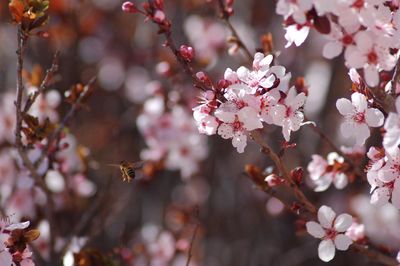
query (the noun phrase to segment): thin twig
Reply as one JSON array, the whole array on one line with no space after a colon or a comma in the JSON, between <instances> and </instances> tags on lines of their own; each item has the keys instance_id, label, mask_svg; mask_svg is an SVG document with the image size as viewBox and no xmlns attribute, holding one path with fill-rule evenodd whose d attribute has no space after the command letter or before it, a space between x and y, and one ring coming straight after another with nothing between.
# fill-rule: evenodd
<instances>
[{"instance_id":1,"label":"thin twig","mask_svg":"<svg viewBox=\"0 0 400 266\"><path fill-rule=\"evenodd\" d=\"M37 167L42 163L47 156L49 152L54 141L59 140L59 137L61 133L64 129L70 118L72 118L76 112L79 108L83 100L87 97L87 93L90 87L91 86L92 86L96 79L92 78L85 87L83 92L79 95L78 99L74 102L69 110L62 120L62 121L55 131L50 135L47 141L46 145L43 149L40 157L35 161L34 165Z\"/></svg>"},{"instance_id":2,"label":"thin twig","mask_svg":"<svg viewBox=\"0 0 400 266\"><path fill-rule=\"evenodd\" d=\"M390 82L391 86L390 89L389 94L393 96L396 94L396 89L398 81L399 83L400 73L400 61L398 58L394 71L392 78Z\"/></svg>"},{"instance_id":3,"label":"thin twig","mask_svg":"<svg viewBox=\"0 0 400 266\"><path fill-rule=\"evenodd\" d=\"M286 181L293 191L296 197L304 206L310 213L315 214L317 213L317 209L308 199L300 189L291 177L282 160L269 146L263 139L260 130L255 130L251 132L252 139L262 148L262 152L271 158L277 168L282 176Z\"/></svg>"},{"instance_id":4,"label":"thin twig","mask_svg":"<svg viewBox=\"0 0 400 266\"><path fill-rule=\"evenodd\" d=\"M221 15L221 18L225 23L231 32L232 36L234 37L235 41L239 47L243 50L250 61L253 60L253 56L242 40L238 34L236 30L233 26L230 20L230 15L226 8L226 7L223 0L218 0L218 4Z\"/></svg>"},{"instance_id":5,"label":"thin twig","mask_svg":"<svg viewBox=\"0 0 400 266\"><path fill-rule=\"evenodd\" d=\"M197 223L194 230L190 243L188 254L187 263L186 261L186 266L189 266L190 265L190 261L193 255L192 256L192 251L194 244L194 243L196 236L198 230L200 225L198 224L200 223Z\"/></svg>"},{"instance_id":6,"label":"thin twig","mask_svg":"<svg viewBox=\"0 0 400 266\"><path fill-rule=\"evenodd\" d=\"M27 113L40 94L44 93L48 86L55 73L58 71L58 66L59 54L60 53L56 52L53 58L52 64L50 68L47 70L45 76L42 81L39 87L35 92L30 95L29 96L25 104L24 108L23 113Z\"/></svg>"}]
</instances>

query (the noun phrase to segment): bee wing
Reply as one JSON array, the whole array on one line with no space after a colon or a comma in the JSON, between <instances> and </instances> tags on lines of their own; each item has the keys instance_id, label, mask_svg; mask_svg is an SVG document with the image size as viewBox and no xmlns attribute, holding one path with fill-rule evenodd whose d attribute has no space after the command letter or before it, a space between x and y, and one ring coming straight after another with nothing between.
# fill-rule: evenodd
<instances>
[{"instance_id":1,"label":"bee wing","mask_svg":"<svg viewBox=\"0 0 400 266\"><path fill-rule=\"evenodd\" d=\"M144 161L141 161L133 163L132 167L136 170L142 168L144 166L145 162Z\"/></svg>"}]
</instances>

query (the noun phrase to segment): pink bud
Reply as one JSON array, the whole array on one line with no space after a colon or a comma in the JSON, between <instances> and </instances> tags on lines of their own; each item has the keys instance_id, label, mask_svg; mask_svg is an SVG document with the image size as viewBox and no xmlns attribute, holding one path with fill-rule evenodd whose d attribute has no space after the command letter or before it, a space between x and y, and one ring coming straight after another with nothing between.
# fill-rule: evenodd
<instances>
[{"instance_id":1,"label":"pink bud","mask_svg":"<svg viewBox=\"0 0 400 266\"><path fill-rule=\"evenodd\" d=\"M201 71L200 71L196 73L196 77L207 86L211 87L212 85L212 83L210 79L205 72Z\"/></svg>"},{"instance_id":2,"label":"pink bud","mask_svg":"<svg viewBox=\"0 0 400 266\"><path fill-rule=\"evenodd\" d=\"M160 10L157 10L154 14L153 18L156 23L162 23L164 22L166 17L164 12Z\"/></svg>"},{"instance_id":3,"label":"pink bud","mask_svg":"<svg viewBox=\"0 0 400 266\"><path fill-rule=\"evenodd\" d=\"M284 179L280 178L278 175L274 174L272 174L268 175L265 179L265 180L268 184L270 187L274 187L279 185L283 183L284 183Z\"/></svg>"},{"instance_id":4,"label":"pink bud","mask_svg":"<svg viewBox=\"0 0 400 266\"><path fill-rule=\"evenodd\" d=\"M130 2L125 2L122 4L122 8L123 12L130 13L134 13L138 12L138 10L134 3Z\"/></svg>"},{"instance_id":5,"label":"pink bud","mask_svg":"<svg viewBox=\"0 0 400 266\"><path fill-rule=\"evenodd\" d=\"M190 62L191 61L192 61L195 55L195 52L193 47L185 45L181 45L181 46L179 50L180 53L185 60Z\"/></svg>"},{"instance_id":6,"label":"pink bud","mask_svg":"<svg viewBox=\"0 0 400 266\"><path fill-rule=\"evenodd\" d=\"M230 82L229 81L225 79L222 79L218 81L217 86L219 89L223 89L227 88L230 84Z\"/></svg>"}]
</instances>

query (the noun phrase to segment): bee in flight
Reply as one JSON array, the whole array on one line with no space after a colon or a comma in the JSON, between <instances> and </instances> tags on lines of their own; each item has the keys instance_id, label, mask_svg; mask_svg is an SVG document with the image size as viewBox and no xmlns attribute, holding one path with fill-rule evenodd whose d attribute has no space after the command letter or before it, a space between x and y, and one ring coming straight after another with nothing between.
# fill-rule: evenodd
<instances>
[{"instance_id":1,"label":"bee in flight","mask_svg":"<svg viewBox=\"0 0 400 266\"><path fill-rule=\"evenodd\" d=\"M136 170L137 170L143 167L144 163L145 162L139 161L141 162L133 162L135 163L124 161L125 160L121 161L119 165L115 164L110 164L110 166L115 166L119 167L120 170L122 175L122 180L124 181L131 182L131 180L135 178Z\"/></svg>"}]
</instances>

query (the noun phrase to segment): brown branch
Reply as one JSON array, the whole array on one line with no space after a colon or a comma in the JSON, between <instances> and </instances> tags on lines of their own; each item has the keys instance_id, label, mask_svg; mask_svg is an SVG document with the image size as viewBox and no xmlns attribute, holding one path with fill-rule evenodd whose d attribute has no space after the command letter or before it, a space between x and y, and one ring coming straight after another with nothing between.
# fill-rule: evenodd
<instances>
[{"instance_id":1,"label":"brown branch","mask_svg":"<svg viewBox=\"0 0 400 266\"><path fill-rule=\"evenodd\" d=\"M59 140L59 138L62 131L63 131L67 124L69 120L70 119L75 115L76 111L80 108L81 104L85 98L86 98L91 86L93 85L96 79L92 78L87 84L84 88L84 91L79 95L78 99L74 102L69 110L62 120L62 121L55 131L50 135L47 141L46 145L43 149L40 157L35 161L34 165L37 167L41 164L48 155L49 152L54 141L57 141L57 145Z\"/></svg>"},{"instance_id":2,"label":"brown branch","mask_svg":"<svg viewBox=\"0 0 400 266\"><path fill-rule=\"evenodd\" d=\"M165 45L170 49L185 72L185 73L191 77L194 86L199 89L203 91L206 91L212 89L205 85L203 81L202 81L197 77L195 72L189 61L187 60L183 57L178 49L176 44L172 37L172 33L170 24L168 22L167 25L161 24L155 22L159 27L161 32L162 32L166 39L166 41Z\"/></svg>"},{"instance_id":3,"label":"brown branch","mask_svg":"<svg viewBox=\"0 0 400 266\"><path fill-rule=\"evenodd\" d=\"M23 112L24 114L28 112L35 101L40 94L44 93L54 75L58 70L59 64L58 66L59 54L58 52L54 55L51 67L46 71L46 74L41 83L38 89L30 95L29 96L25 104Z\"/></svg>"},{"instance_id":4,"label":"brown branch","mask_svg":"<svg viewBox=\"0 0 400 266\"><path fill-rule=\"evenodd\" d=\"M18 44L17 55L17 98L15 103L16 109L15 145L17 149L18 153L21 158L23 165L27 168L35 182L44 192L48 201L48 208L45 208L45 215L49 222L50 226L50 235L51 257L55 256L54 255L55 233L55 225L53 213L54 208L54 204L53 199L51 193L44 182L42 178L38 173L36 167L32 163L27 154L26 148L22 142L22 126L23 120L22 103L23 93L25 89L23 82L22 74L24 62L23 59L27 44L28 38L19 25L18 29L17 40Z\"/></svg>"},{"instance_id":5,"label":"brown branch","mask_svg":"<svg viewBox=\"0 0 400 266\"><path fill-rule=\"evenodd\" d=\"M261 148L262 152L271 158L279 172L286 181L286 183L293 191L296 197L300 202L310 213L314 214L318 213L316 207L311 203L291 177L282 160L269 146L263 139L262 135L260 130L255 130L250 133L253 139Z\"/></svg>"},{"instance_id":6,"label":"brown branch","mask_svg":"<svg viewBox=\"0 0 400 266\"><path fill-rule=\"evenodd\" d=\"M391 84L390 92L388 93L392 96L395 96L396 92L396 86L399 81L400 75L400 60L397 60L397 61L392 78L390 82Z\"/></svg>"},{"instance_id":7,"label":"brown branch","mask_svg":"<svg viewBox=\"0 0 400 266\"><path fill-rule=\"evenodd\" d=\"M224 0L218 0L218 5L220 12L220 16L221 18L225 23L231 32L231 33L234 38L234 40L238 46L242 49L250 61L254 60L253 59L253 56L242 40L233 26L230 20L230 15L231 15L227 10Z\"/></svg>"},{"instance_id":8,"label":"brown branch","mask_svg":"<svg viewBox=\"0 0 400 266\"><path fill-rule=\"evenodd\" d=\"M190 265L190 261L193 255L192 256L192 251L194 244L194 243L196 236L198 230L200 225L198 224L200 223L197 223L194 230L190 243L188 254L187 263L186 261L186 266L189 266Z\"/></svg>"}]
</instances>

